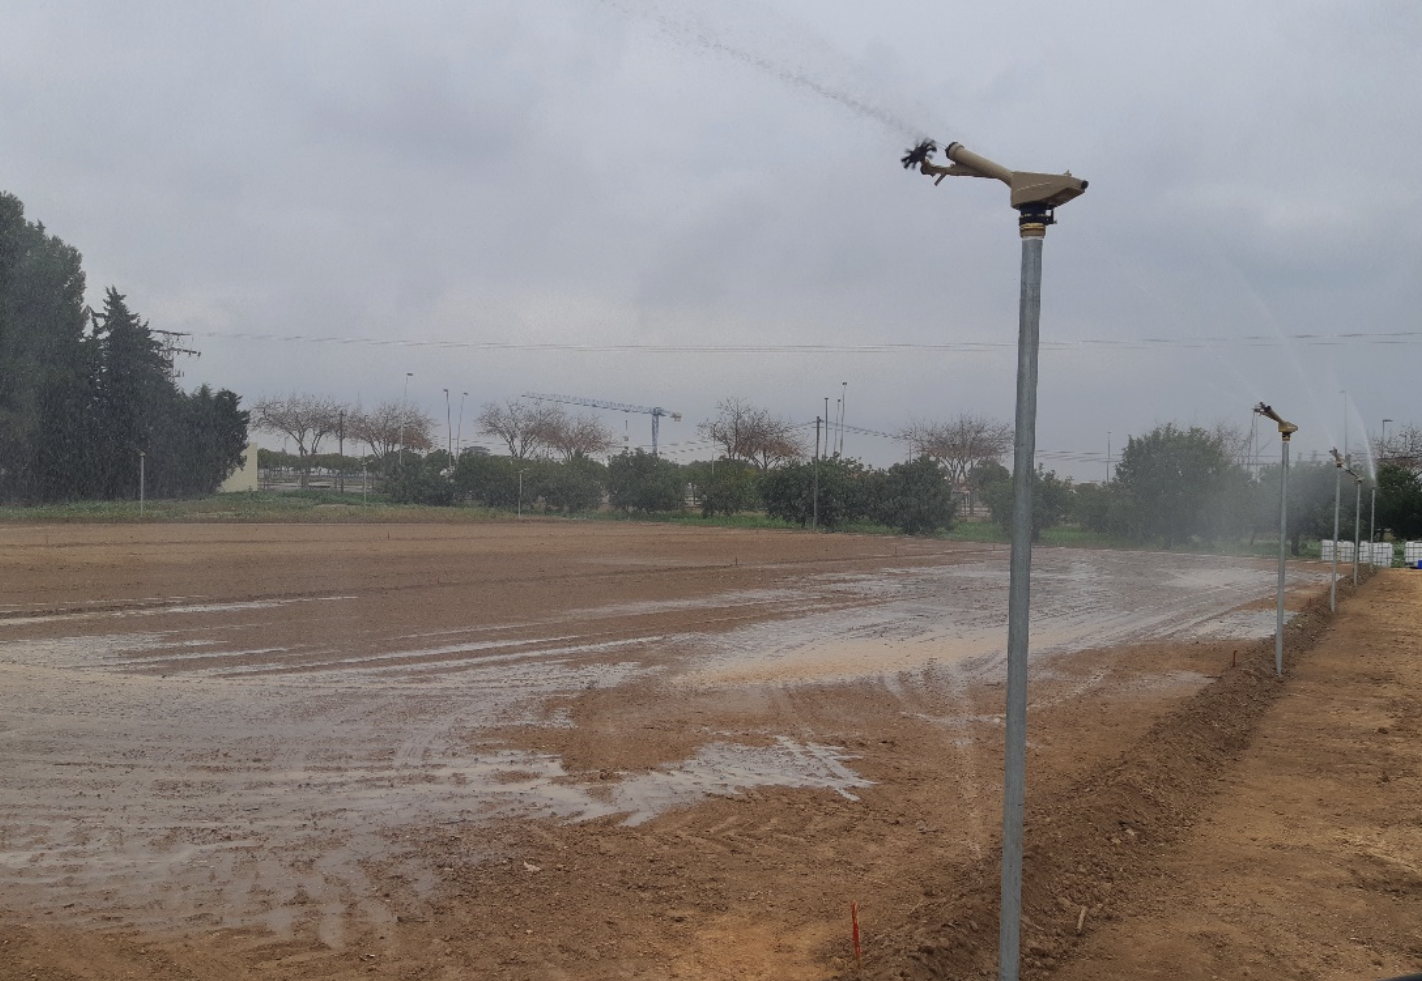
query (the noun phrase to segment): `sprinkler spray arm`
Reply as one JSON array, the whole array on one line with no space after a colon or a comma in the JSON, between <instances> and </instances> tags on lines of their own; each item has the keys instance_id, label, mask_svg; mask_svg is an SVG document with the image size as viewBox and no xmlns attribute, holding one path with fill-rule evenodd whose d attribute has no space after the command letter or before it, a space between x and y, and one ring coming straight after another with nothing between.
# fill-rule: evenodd
<instances>
[{"instance_id":1,"label":"sprinkler spray arm","mask_svg":"<svg viewBox=\"0 0 1422 981\"><path fill-rule=\"evenodd\" d=\"M1074 177L1070 173L1054 174L1014 171L968 150L957 142L949 143L943 151L952 163L946 166L933 163L931 159L938 146L931 140L924 140L908 152L902 161L906 169L917 166L921 173L935 178L935 186L946 176L964 176L995 179L1007 184L1011 191L1011 207L1025 214L1045 215L1053 209L1081 195L1088 188L1088 182Z\"/></svg>"},{"instance_id":2,"label":"sprinkler spray arm","mask_svg":"<svg viewBox=\"0 0 1422 981\"><path fill-rule=\"evenodd\" d=\"M1252 410L1257 414L1267 417L1276 423L1280 434L1283 441L1287 442L1294 433L1298 431L1298 426L1285 420L1280 416L1267 404L1261 402Z\"/></svg>"}]
</instances>

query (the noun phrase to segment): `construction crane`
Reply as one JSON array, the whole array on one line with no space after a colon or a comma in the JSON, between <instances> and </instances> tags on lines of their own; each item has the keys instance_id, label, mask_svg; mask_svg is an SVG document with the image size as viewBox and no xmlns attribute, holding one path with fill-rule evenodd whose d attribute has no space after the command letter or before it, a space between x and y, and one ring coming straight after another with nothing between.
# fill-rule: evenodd
<instances>
[{"instance_id":1,"label":"construction crane","mask_svg":"<svg viewBox=\"0 0 1422 981\"><path fill-rule=\"evenodd\" d=\"M683 414L658 407L649 407L588 398L535 393L524 393L521 398L597 408L633 413L650 415L652 423L652 455L658 456L658 440L660 418L667 415L675 422L681 421Z\"/></svg>"}]
</instances>

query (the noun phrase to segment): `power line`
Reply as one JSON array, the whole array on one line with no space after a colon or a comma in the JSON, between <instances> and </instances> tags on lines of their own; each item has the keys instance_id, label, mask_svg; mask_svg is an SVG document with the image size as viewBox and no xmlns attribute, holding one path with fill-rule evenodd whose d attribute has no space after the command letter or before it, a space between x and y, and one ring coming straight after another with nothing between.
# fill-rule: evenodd
<instances>
[{"instance_id":1,"label":"power line","mask_svg":"<svg viewBox=\"0 0 1422 981\"><path fill-rule=\"evenodd\" d=\"M990 353L1015 350L1015 341L971 341L928 343L820 344L707 344L628 342L537 342L383 338L352 336L286 334L232 331L194 331L190 336L228 340L355 346L538 352L727 355L760 354L808 355L821 354L880 355L935 353ZM1221 347L1277 348L1292 344L1307 346L1376 345L1402 345L1422 342L1422 331L1357 332L1196 337L1096 338L1043 341L1040 348L1045 351L1097 350L1207 349Z\"/></svg>"}]
</instances>

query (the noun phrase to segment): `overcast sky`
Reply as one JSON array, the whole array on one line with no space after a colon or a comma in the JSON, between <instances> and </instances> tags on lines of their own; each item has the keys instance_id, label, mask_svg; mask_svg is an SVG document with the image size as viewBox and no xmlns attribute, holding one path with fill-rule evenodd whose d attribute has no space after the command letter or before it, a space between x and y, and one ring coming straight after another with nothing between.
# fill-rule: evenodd
<instances>
[{"instance_id":1,"label":"overcast sky","mask_svg":"<svg viewBox=\"0 0 1422 981\"><path fill-rule=\"evenodd\" d=\"M898 162L917 136L957 141L1016 170L1070 171L1091 181L1087 195L1061 209L1045 243L1038 448L1046 465L1083 480L1104 475L1106 449L1162 423L1251 426L1250 406L1265 399L1300 425L1296 459L1345 441L1356 451L1385 418L1422 424L1422 80L1422 5L1412 0L1206 0L1190 4L800 0L466 0L456 3L129 3L10 0L0 7L0 187L84 256L92 304L113 284L155 328L192 332L183 384L233 388L245 398L310 391L370 405L405 394L443 422L447 387L467 444L478 404L535 391L665 407L685 417L662 425L662 447L680 460L710 455L694 428L731 395L810 424L843 394L848 425L881 432L968 412L1012 420L1020 245L1005 186L951 177L938 186ZM844 449L881 466L904 458L895 442L848 432ZM604 415L635 446L650 441L647 416Z\"/></svg>"}]
</instances>

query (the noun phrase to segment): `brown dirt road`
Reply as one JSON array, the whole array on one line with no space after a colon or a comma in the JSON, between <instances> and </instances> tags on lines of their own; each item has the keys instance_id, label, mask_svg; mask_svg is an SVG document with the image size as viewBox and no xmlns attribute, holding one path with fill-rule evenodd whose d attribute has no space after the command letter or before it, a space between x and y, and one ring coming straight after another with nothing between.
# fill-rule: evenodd
<instances>
[{"instance_id":1,"label":"brown dirt road","mask_svg":"<svg viewBox=\"0 0 1422 981\"><path fill-rule=\"evenodd\" d=\"M1001 757L1001 633L1004 550L895 539L532 521L524 525L0 527L0 935L0 979L201 978L681 978L976 977L995 963L995 849ZM1332 619L1315 610L1294 618L1290 643L1301 651L1284 684L1271 679L1272 645L1256 641L1272 624L1268 562L1040 549L1035 556L1026 977L1369 977L1400 973L1422 961L1415 700L1422 574L1379 574ZM1321 568L1292 570L1291 610L1321 594ZM858 902L866 947L862 973L852 966L849 903Z\"/></svg>"}]
</instances>

